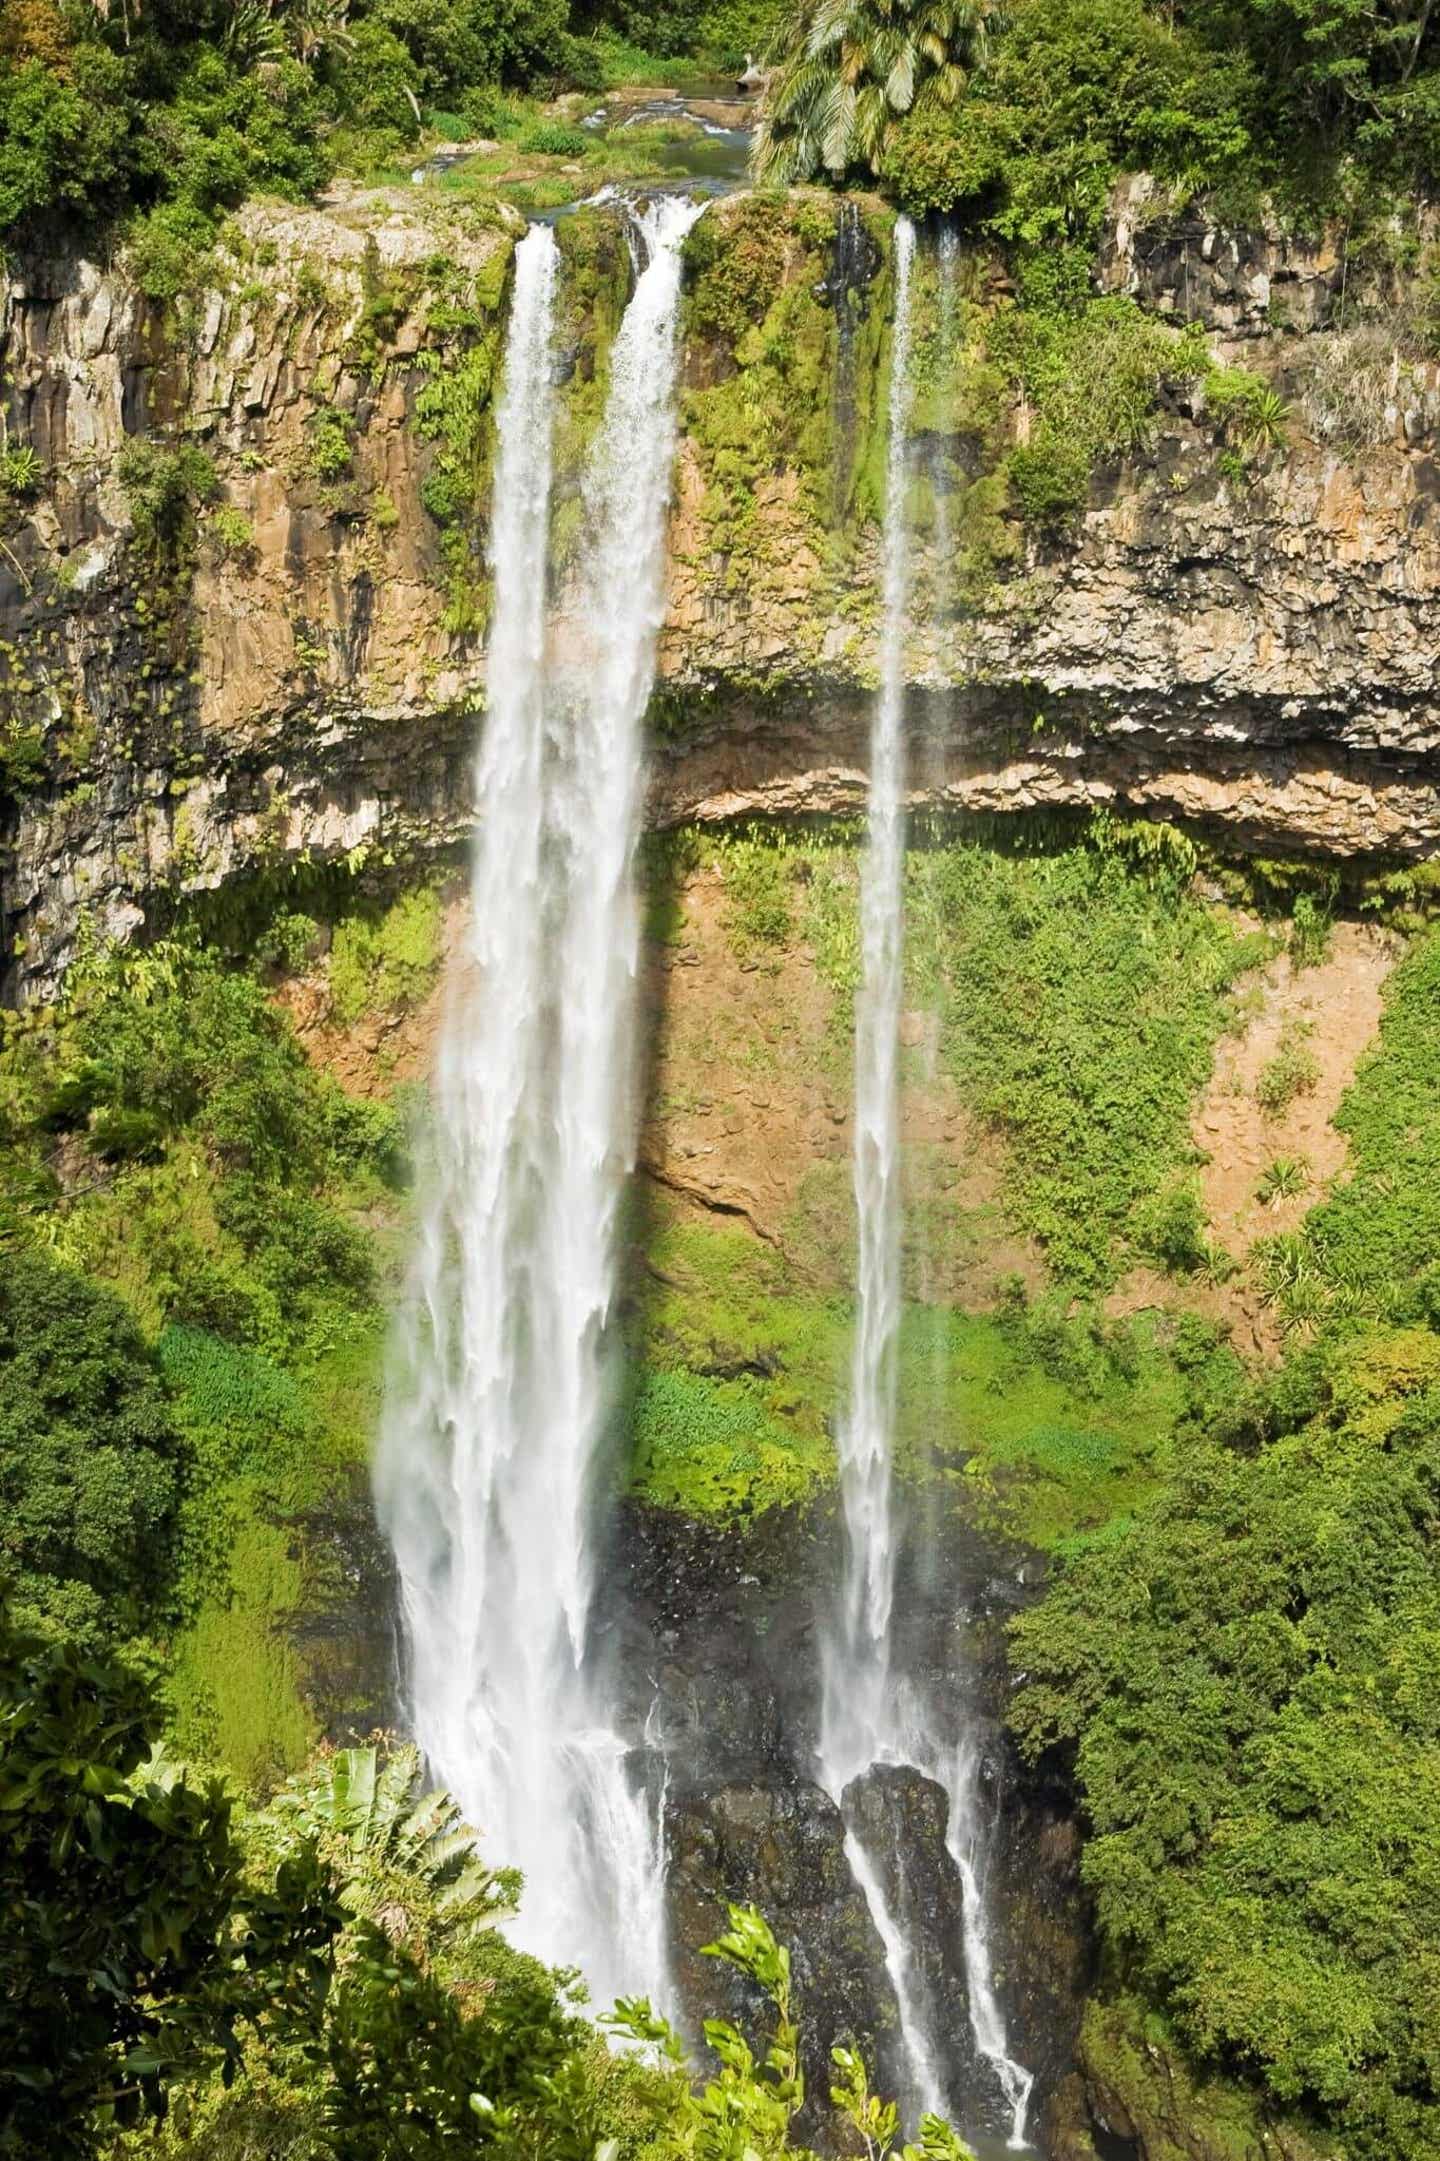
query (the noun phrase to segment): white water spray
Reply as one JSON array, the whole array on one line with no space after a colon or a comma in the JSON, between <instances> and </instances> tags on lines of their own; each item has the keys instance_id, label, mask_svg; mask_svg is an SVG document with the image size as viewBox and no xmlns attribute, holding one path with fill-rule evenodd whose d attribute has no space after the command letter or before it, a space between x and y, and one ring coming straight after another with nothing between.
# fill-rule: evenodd
<instances>
[{"instance_id":1,"label":"white water spray","mask_svg":"<svg viewBox=\"0 0 1440 2161\"><path fill-rule=\"evenodd\" d=\"M949 1802L948 1849L960 1876L969 2010L977 2051L989 2063L1010 2114L1010 2145L1022 2148L1032 2076L1008 2054L1004 2020L995 1991L978 1862L976 1764L967 1752L944 1747L932 1716L904 1675L892 1673L890 1634L899 1541L893 1501L892 1449L897 1407L901 1237L899 1051L904 966L905 792L905 624L912 577L906 510L907 438L913 395L911 372L914 229L903 217L896 224L895 301L883 538L883 607L879 689L872 722L866 846L861 873L861 984L856 1011L854 1184L858 1235L857 1312L847 1412L840 1428L838 1453L846 1540L845 1578L838 1616L822 1651L821 1772L837 1802L853 1779L875 1764L908 1765L943 1787ZM845 1847L885 1951L916 2106L953 2113L956 2097L945 2093L935 2015L902 1927L888 1906L879 1869L852 1826ZM940 266L947 347L953 333L955 263L952 251Z\"/></svg>"},{"instance_id":2,"label":"white water spray","mask_svg":"<svg viewBox=\"0 0 1440 2161\"><path fill-rule=\"evenodd\" d=\"M1004 2017L996 1995L986 1915L988 1910L981 1873L980 1811L978 1806L979 1760L973 1748L961 1743L948 1763L931 1771L947 1793L949 1804L947 1846L962 1882L964 1944L970 2019L978 2053L990 2064L1011 2114L1008 2145L1018 2150L1025 2146L1025 2128L1034 2075L1010 2055Z\"/></svg>"},{"instance_id":3,"label":"white water spray","mask_svg":"<svg viewBox=\"0 0 1440 2161\"><path fill-rule=\"evenodd\" d=\"M586 533L575 588L573 653L563 667L547 663L546 586L554 408L555 239L539 225L520 244L499 411L489 712L477 764L469 963L448 1014L436 1085L435 1164L390 1383L377 1464L377 1496L400 1571L415 1732L498 1862L519 1866L527 1882L515 1939L552 1964L579 1964L598 2003L625 1992L666 1996L659 1794L642 1789L588 1640L595 1562L596 1474L611 1398L606 1339L613 1295L617 1212L633 1154L632 1036L639 930L630 876L644 781L641 729L663 609L664 523L672 467L680 244L697 208L670 198L636 217L647 259L613 348L608 404L585 484Z\"/></svg>"},{"instance_id":4,"label":"white water spray","mask_svg":"<svg viewBox=\"0 0 1440 2161\"><path fill-rule=\"evenodd\" d=\"M821 1756L827 1782L835 1793L881 1754L889 1711L889 1635L897 1551L892 1506L891 1446L896 1414L900 1287L900 1170L898 1053L903 979L905 706L904 637L910 558L905 512L906 445L911 399L913 226L902 216L895 228L895 300L883 537L883 609L879 689L872 726L866 845L861 874L861 981L856 1010L853 1178L858 1227L857 1313L848 1405L837 1437L847 1553L838 1622L824 1645Z\"/></svg>"}]
</instances>

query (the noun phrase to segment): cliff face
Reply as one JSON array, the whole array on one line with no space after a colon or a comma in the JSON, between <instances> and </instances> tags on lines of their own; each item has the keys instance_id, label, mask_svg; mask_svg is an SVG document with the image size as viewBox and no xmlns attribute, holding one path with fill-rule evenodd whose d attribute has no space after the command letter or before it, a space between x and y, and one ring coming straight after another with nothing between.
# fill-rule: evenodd
<instances>
[{"instance_id":1,"label":"cliff face","mask_svg":"<svg viewBox=\"0 0 1440 2161\"><path fill-rule=\"evenodd\" d=\"M244 213L206 289L162 310L118 266L22 260L0 285L0 342L9 443L32 443L40 465L0 497L0 775L8 994L30 996L54 982L82 931L125 935L172 897L299 861L448 847L465 833L475 718L482 709L488 415L513 237L503 219L417 192L305 212L260 205ZM1203 322L1217 354L1260 369L1286 403L1285 443L1256 458L1226 457L1200 388L1165 393L1136 450L1094 473L1085 515L1060 538L1028 532L991 472L996 444L1027 440L1025 398L994 397L983 424L926 423L918 450L939 474L921 544L910 660L916 795L970 810L1112 804L1224 826L1240 845L1419 858L1440 845L1435 608L1440 579L1436 371L1385 330L1343 326L1361 298L1393 314L1399 300L1315 245L1157 224L1133 188L1119 202L1100 278L1161 316ZM849 226L830 198L779 206L738 198L708 213L692 291L652 795L654 821L854 808L859 802L874 657L875 534L864 469L882 417L888 275L884 218L870 206ZM574 481L628 267L615 213L565 220L570 307L561 495ZM993 301L999 274L974 265L970 296ZM784 294L786 344L765 313Z\"/></svg>"}]
</instances>

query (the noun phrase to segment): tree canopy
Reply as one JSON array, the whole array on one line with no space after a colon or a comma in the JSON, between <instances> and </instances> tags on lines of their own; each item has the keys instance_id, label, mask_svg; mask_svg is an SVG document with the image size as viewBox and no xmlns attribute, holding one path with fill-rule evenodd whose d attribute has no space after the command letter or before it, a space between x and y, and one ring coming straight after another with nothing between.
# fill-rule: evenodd
<instances>
[{"instance_id":1,"label":"tree canopy","mask_svg":"<svg viewBox=\"0 0 1440 2161\"><path fill-rule=\"evenodd\" d=\"M1337 2129L1358 2161L1430 2161L1440 2141L1440 1864L1433 1835L1440 1798L1440 1337L1417 1329L1363 1333L1295 1359L1269 1390L1188 1450L1172 1486L1152 1509L1076 1551L1043 1604L1015 1626L1017 1660L1027 1675L1014 1715L1025 1748L1071 1758L1092 1831L1083 1864L1104 1932L1129 1974L1166 2006L1196 2055L1258 2076L1280 2104L1305 2104Z\"/></svg>"},{"instance_id":2,"label":"tree canopy","mask_svg":"<svg viewBox=\"0 0 1440 2161\"><path fill-rule=\"evenodd\" d=\"M180 1496L183 1460L156 1362L119 1297L33 1252L6 1256L0 1275L0 1550L28 1616L91 1648L141 1631L166 1581L169 1535Z\"/></svg>"}]
</instances>

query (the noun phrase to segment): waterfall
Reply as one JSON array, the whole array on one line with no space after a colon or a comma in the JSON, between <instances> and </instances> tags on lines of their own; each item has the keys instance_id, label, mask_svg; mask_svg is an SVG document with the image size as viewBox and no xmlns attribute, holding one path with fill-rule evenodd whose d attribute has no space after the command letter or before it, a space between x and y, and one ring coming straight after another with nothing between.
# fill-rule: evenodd
<instances>
[{"instance_id":1,"label":"waterfall","mask_svg":"<svg viewBox=\"0 0 1440 2161\"><path fill-rule=\"evenodd\" d=\"M949 1803L948 1850L961 1880L968 2010L977 2053L989 2067L1009 2117L1009 2143L1022 2148L1032 2078L1008 2053L1004 2020L994 1988L980 1872L976 1764L972 1751L946 1746L943 1719L922 1698L907 1675L892 1671L891 1628L899 1539L894 1503L892 1449L896 1421L901 1310L901 1242L899 1045L904 969L905 789L905 627L912 576L906 500L912 383L914 228L902 216L895 232L895 298L882 550L880 680L872 721L866 845L860 874L861 981L856 1010L853 1181L857 1215L857 1309L846 1412L839 1427L838 1453L845 1536L845 1574L839 1608L822 1644L821 1774L842 1807L849 1783L874 1764L908 1765L943 1787ZM880 1872L847 1814L847 1855L880 1937L896 2001L914 2108L954 2112L959 2097L945 2092L936 2016L903 1929L886 1901ZM943 242L939 267L942 335L953 340L956 266L953 242Z\"/></svg>"},{"instance_id":2,"label":"waterfall","mask_svg":"<svg viewBox=\"0 0 1440 2161\"><path fill-rule=\"evenodd\" d=\"M824 1646L821 1756L829 1786L838 1794L853 1775L880 1756L888 1713L889 1633L896 1557L891 1474L900 1314L900 1168L898 1058L903 969L905 624L910 558L905 506L908 422L912 395L911 369L913 225L902 216L895 227L895 322L892 351L883 537L883 604L879 687L872 726L866 845L861 874L861 980L856 1009L853 1181L858 1223L857 1314L847 1409L839 1427L838 1452L847 1551L839 1617Z\"/></svg>"},{"instance_id":3,"label":"waterfall","mask_svg":"<svg viewBox=\"0 0 1440 2161\"><path fill-rule=\"evenodd\" d=\"M607 405L584 483L585 527L563 635L547 632L547 562L555 404L556 242L536 225L519 245L498 415L489 711L478 756L469 945L448 1013L436 1080L434 1165L389 1379L376 1471L377 1499L399 1567L415 1734L499 1863L519 1866L527 1882L514 1940L553 1964L579 1965L596 1999L667 1992L659 1795L640 1778L589 1628L602 1497L598 1475L611 1399L607 1338L614 1288L617 1216L634 1149L632 1046L639 929L631 876L643 785L642 725L664 605L664 527L672 467L681 242L698 209L670 198L633 215L643 265L613 348Z\"/></svg>"},{"instance_id":4,"label":"waterfall","mask_svg":"<svg viewBox=\"0 0 1440 2161\"><path fill-rule=\"evenodd\" d=\"M1022 2149L1034 2075L1010 2055L1004 2017L995 1992L981 1860L982 1845L978 1799L979 1759L975 1750L961 1742L947 1764L935 1766L933 1774L946 1791L949 1803L947 1846L959 1872L963 1891L964 1950L971 2025L978 2053L991 2067L1010 2115L1009 2146Z\"/></svg>"}]
</instances>

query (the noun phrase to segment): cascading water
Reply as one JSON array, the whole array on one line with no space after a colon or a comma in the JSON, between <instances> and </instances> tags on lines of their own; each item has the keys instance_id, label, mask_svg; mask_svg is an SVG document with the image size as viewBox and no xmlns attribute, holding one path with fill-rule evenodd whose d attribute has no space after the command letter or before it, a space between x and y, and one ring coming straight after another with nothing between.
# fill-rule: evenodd
<instances>
[{"instance_id":1,"label":"cascading water","mask_svg":"<svg viewBox=\"0 0 1440 2161\"><path fill-rule=\"evenodd\" d=\"M846 1538L845 1573L838 1620L824 1646L821 1757L828 1784L837 1792L880 1754L888 1713L890 1624L896 1557L891 1474L900 1315L900 1168L898 1055L903 969L905 621L910 557L905 511L906 444L911 398L912 277L915 237L909 219L899 219L895 231L895 298L883 539L883 608L879 690L872 727L866 846L861 875L861 981L856 1011L853 1180L858 1222L857 1313L848 1406L839 1431L838 1452Z\"/></svg>"},{"instance_id":2,"label":"cascading water","mask_svg":"<svg viewBox=\"0 0 1440 2161\"><path fill-rule=\"evenodd\" d=\"M498 424L490 709L479 754L468 966L453 995L438 1070L430 1195L391 1374L377 1466L377 1496L400 1572L415 1733L498 1861L520 1867L527 1881L515 1939L553 1964L579 1965L599 2003L625 1992L666 1997L659 1795L645 1789L588 1636L600 1502L596 1476L611 1400L606 1337L614 1287L616 1219L634 1145L632 1046L639 931L631 878L643 783L642 724L663 608L664 524L673 460L680 243L699 209L673 197L634 215L645 262L613 347L607 407L585 480L585 535L563 633L547 639L546 581L554 419L555 235L536 225L519 246Z\"/></svg>"},{"instance_id":3,"label":"cascading water","mask_svg":"<svg viewBox=\"0 0 1440 2161\"><path fill-rule=\"evenodd\" d=\"M905 624L912 572L906 506L912 379L914 230L904 217L896 223L895 301L883 538L883 608L879 687L872 726L866 845L861 874L861 983L856 1012L854 1186L857 1214L857 1313L847 1411L840 1427L838 1449L846 1543L845 1574L839 1609L822 1650L821 1772L841 1806L851 1782L875 1764L907 1765L944 1788L949 1805L947 1847L961 1880L967 1993L977 2054L988 2066L1009 2117L1009 2144L1022 2148L1032 2079L1008 2053L1004 2019L994 1987L981 1881L977 1767L972 1752L945 1740L945 1723L905 1674L892 1671L891 1624L899 1546L892 1473L901 1311L899 1046L904 967L905 797ZM939 2035L940 2008L931 2001L900 1920L887 1901L881 1872L852 1821L847 1821L847 1853L883 1945L910 2076L912 2108L954 2113L960 2097L946 2092ZM948 250L939 264L946 349L953 343L954 259Z\"/></svg>"}]
</instances>

